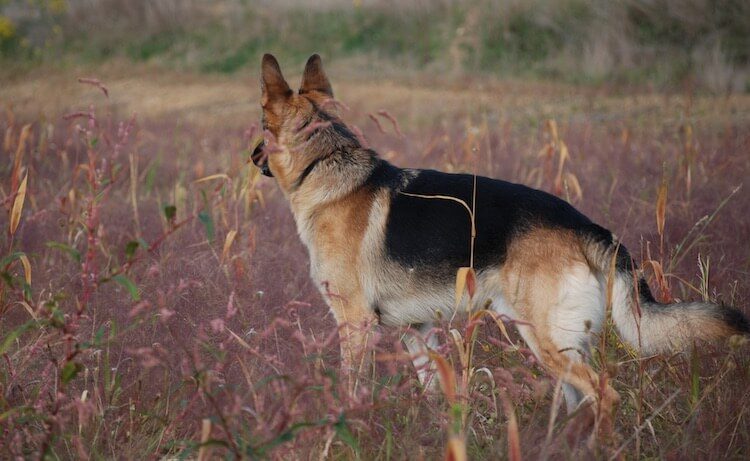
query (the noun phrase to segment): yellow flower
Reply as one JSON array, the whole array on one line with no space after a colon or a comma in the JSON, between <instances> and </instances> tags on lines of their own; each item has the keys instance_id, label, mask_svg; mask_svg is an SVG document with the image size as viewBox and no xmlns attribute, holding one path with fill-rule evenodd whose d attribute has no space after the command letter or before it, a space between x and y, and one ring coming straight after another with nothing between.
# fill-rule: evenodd
<instances>
[{"instance_id":1,"label":"yellow flower","mask_svg":"<svg viewBox=\"0 0 750 461\"><path fill-rule=\"evenodd\" d=\"M0 15L0 41L11 39L15 34L15 27L9 18Z\"/></svg>"}]
</instances>

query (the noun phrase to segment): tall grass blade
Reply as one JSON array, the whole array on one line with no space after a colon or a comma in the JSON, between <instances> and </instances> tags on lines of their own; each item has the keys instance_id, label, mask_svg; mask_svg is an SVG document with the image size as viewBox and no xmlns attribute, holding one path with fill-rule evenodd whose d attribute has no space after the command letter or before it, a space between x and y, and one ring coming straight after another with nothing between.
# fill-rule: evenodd
<instances>
[{"instance_id":1,"label":"tall grass blade","mask_svg":"<svg viewBox=\"0 0 750 461\"><path fill-rule=\"evenodd\" d=\"M210 459L211 454L210 447L206 445L209 440L211 432L212 424L210 419L205 418L202 420L201 431L201 440L200 438L201 445L199 449L198 456L198 461L204 461Z\"/></svg>"},{"instance_id":2,"label":"tall grass blade","mask_svg":"<svg viewBox=\"0 0 750 461\"><path fill-rule=\"evenodd\" d=\"M430 351L429 355L431 360L435 362L439 374L441 387L442 387L445 397L449 404L453 404L456 399L456 378L454 370L445 358L436 352Z\"/></svg>"},{"instance_id":3,"label":"tall grass blade","mask_svg":"<svg viewBox=\"0 0 750 461\"><path fill-rule=\"evenodd\" d=\"M28 171L19 187L12 207L9 225L9 231L11 235L15 234L20 221L26 195L28 175Z\"/></svg>"},{"instance_id":4,"label":"tall grass blade","mask_svg":"<svg viewBox=\"0 0 750 461\"><path fill-rule=\"evenodd\" d=\"M29 260L26 254L22 254L18 256L24 268L24 275L25 281L27 285L31 285L32 281L32 276L31 265Z\"/></svg>"},{"instance_id":5,"label":"tall grass blade","mask_svg":"<svg viewBox=\"0 0 750 461\"><path fill-rule=\"evenodd\" d=\"M462 267L457 270L455 289L455 307L457 310L461 302L465 292L467 292L470 300L474 295L476 287L476 278L474 269L470 267Z\"/></svg>"},{"instance_id":6,"label":"tall grass blade","mask_svg":"<svg viewBox=\"0 0 750 461\"><path fill-rule=\"evenodd\" d=\"M466 447L466 444L463 438L454 435L449 438L446 448L445 461L467 461L468 459Z\"/></svg>"},{"instance_id":7,"label":"tall grass blade","mask_svg":"<svg viewBox=\"0 0 750 461\"><path fill-rule=\"evenodd\" d=\"M505 414L508 419L507 431L508 437L508 459L511 461L522 461L519 430L514 408L508 399L507 395L503 395L502 402Z\"/></svg>"},{"instance_id":8,"label":"tall grass blade","mask_svg":"<svg viewBox=\"0 0 750 461\"><path fill-rule=\"evenodd\" d=\"M665 226L665 218L667 207L667 185L666 176L663 177L657 194L656 209L656 217L657 229L659 234L663 239L663 235Z\"/></svg>"},{"instance_id":9,"label":"tall grass blade","mask_svg":"<svg viewBox=\"0 0 750 461\"><path fill-rule=\"evenodd\" d=\"M229 252L237 234L237 230L230 230L226 235L224 244L221 257L221 262L224 263L227 259Z\"/></svg>"},{"instance_id":10,"label":"tall grass blade","mask_svg":"<svg viewBox=\"0 0 750 461\"><path fill-rule=\"evenodd\" d=\"M21 168L21 162L25 151L26 141L30 133L31 124L25 124L22 128L14 158L13 166L11 174L11 190L15 190L18 184L20 170Z\"/></svg>"}]
</instances>

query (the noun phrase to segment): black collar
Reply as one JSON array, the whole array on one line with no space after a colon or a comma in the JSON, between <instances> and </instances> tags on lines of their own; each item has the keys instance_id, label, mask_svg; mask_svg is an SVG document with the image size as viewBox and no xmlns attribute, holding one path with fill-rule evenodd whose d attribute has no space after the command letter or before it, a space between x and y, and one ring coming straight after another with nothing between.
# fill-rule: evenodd
<instances>
[{"instance_id":1,"label":"black collar","mask_svg":"<svg viewBox=\"0 0 750 461\"><path fill-rule=\"evenodd\" d=\"M291 187L291 191L293 192L299 189L303 183L321 161L325 160L331 157L335 153L330 153L330 154L322 156L312 161L303 171L300 175L294 182Z\"/></svg>"}]
</instances>

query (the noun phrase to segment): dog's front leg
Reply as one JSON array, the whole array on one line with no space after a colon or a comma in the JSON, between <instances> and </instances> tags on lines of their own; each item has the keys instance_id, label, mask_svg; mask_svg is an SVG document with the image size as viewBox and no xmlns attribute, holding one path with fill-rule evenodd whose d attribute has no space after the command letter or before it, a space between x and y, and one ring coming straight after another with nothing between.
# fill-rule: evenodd
<instances>
[{"instance_id":1,"label":"dog's front leg","mask_svg":"<svg viewBox=\"0 0 750 461\"><path fill-rule=\"evenodd\" d=\"M347 289L343 286L337 287L331 283L324 294L337 322L340 341L342 375L347 381L349 391L354 392L362 381L370 379L372 371L372 349L373 328L377 323L377 317L375 313L366 302L362 291L355 287Z\"/></svg>"},{"instance_id":2,"label":"dog's front leg","mask_svg":"<svg viewBox=\"0 0 750 461\"><path fill-rule=\"evenodd\" d=\"M434 326L432 322L427 322L420 324L412 324L410 329L403 337L403 341L406 346L417 373L419 381L423 388L428 391L433 391L437 389L438 377L435 372L436 370L435 363L430 356L430 352L438 348L438 343L436 335L431 333Z\"/></svg>"}]
</instances>

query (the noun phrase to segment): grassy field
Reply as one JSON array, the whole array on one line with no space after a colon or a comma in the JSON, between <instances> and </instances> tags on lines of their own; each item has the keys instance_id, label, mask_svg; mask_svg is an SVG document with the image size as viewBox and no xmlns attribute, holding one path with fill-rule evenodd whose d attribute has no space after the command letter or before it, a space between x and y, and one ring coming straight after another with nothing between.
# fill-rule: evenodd
<instances>
[{"instance_id":1,"label":"grassy field","mask_svg":"<svg viewBox=\"0 0 750 461\"><path fill-rule=\"evenodd\" d=\"M444 372L455 378L455 388L425 394L399 339L408 331L380 328L375 346L376 370L351 393L340 379L336 324L310 279L308 259L281 191L249 162L249 151L260 135L259 64L262 52L276 53L290 83L299 81L302 64L312 51L322 53L338 99L347 105L343 115L383 157L398 165L474 173L519 182L557 194L618 235L645 270L653 291L662 301L706 299L735 306L750 316L750 93L750 3L739 0L534 0L408 1L376 0L323 0L310 7L291 0L269 2L170 0L0 0L0 247L0 458L29 459L512 459L747 459L750 455L750 344L740 337L715 345L698 344L684 355L645 357L621 344L611 326L597 340L593 363L623 397L611 431L596 432L586 412L566 416L557 383L542 370L509 323L498 325L486 318L445 322L438 333Z\"/></svg>"},{"instance_id":2,"label":"grassy field","mask_svg":"<svg viewBox=\"0 0 750 461\"><path fill-rule=\"evenodd\" d=\"M308 277L308 260L280 191L248 162L248 151L260 118L257 66L229 76L188 72L116 59L101 65L44 66L6 79L0 89L1 187L3 240L0 303L0 444L16 457L59 459L141 458L434 459L466 452L470 459L599 458L746 459L750 451L749 409L750 345L740 339L674 356L641 357L607 332L595 356L596 369L608 372L623 398L612 433L594 437L584 415L565 416L557 387L507 325L508 338L492 322L443 324L440 353L457 378L456 396L423 394L399 340L404 331L379 330L377 372L352 395L339 382L335 323ZM747 309L750 292L750 194L745 183L750 171L750 96L737 94L728 97L635 91L486 77L440 80L425 74L386 78L338 77L334 61L330 72L338 98L348 106L345 116L384 157L397 164L469 172L520 182L559 194L620 237L648 272L651 285L662 299L711 299ZM666 197L663 233L657 225L659 196ZM377 112L383 110L398 120L398 129ZM475 349L471 361L462 353L469 344ZM100 79L108 94L99 86L79 77Z\"/></svg>"}]
</instances>

